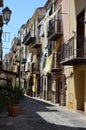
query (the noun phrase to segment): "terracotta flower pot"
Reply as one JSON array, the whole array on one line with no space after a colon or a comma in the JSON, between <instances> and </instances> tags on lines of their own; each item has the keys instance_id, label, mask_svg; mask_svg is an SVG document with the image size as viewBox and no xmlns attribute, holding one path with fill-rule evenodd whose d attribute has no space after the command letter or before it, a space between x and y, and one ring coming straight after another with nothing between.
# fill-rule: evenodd
<instances>
[{"instance_id":1,"label":"terracotta flower pot","mask_svg":"<svg viewBox=\"0 0 86 130\"><path fill-rule=\"evenodd\" d=\"M8 106L8 110L9 116L16 116L17 114L20 110L20 104L16 104L14 105L10 105Z\"/></svg>"}]
</instances>

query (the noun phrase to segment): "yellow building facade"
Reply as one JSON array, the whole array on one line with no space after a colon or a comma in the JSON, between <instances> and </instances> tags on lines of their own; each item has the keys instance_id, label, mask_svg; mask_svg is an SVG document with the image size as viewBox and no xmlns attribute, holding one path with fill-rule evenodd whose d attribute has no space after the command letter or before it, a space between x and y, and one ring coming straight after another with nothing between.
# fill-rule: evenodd
<instances>
[{"instance_id":1,"label":"yellow building facade","mask_svg":"<svg viewBox=\"0 0 86 130\"><path fill-rule=\"evenodd\" d=\"M66 83L67 87L66 94L66 106L71 109L80 110L86 112L86 44L85 40L86 30L86 26L84 22L84 21L86 18L86 9L85 4L86 6L86 0L69 0L68 3L68 26L67 24L68 32L68 41L66 41L65 46L65 51L64 49L65 54L64 58L61 62L63 66L64 64L64 72L66 76Z\"/></svg>"}]
</instances>

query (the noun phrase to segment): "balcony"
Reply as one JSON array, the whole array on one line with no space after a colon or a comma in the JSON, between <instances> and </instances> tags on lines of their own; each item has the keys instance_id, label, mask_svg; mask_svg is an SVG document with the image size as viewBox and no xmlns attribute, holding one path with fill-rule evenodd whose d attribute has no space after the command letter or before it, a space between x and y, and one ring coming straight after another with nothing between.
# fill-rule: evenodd
<instances>
[{"instance_id":1,"label":"balcony","mask_svg":"<svg viewBox=\"0 0 86 130\"><path fill-rule=\"evenodd\" d=\"M67 41L67 43L62 44L61 47L61 64L64 65L69 65L67 66L72 65L85 64L86 62L86 46L85 41L86 39L85 38L81 36L77 36L77 39L73 37Z\"/></svg>"},{"instance_id":2,"label":"balcony","mask_svg":"<svg viewBox=\"0 0 86 130\"><path fill-rule=\"evenodd\" d=\"M37 37L35 41L32 46L33 48L37 48L41 47L41 44L40 37Z\"/></svg>"},{"instance_id":3,"label":"balcony","mask_svg":"<svg viewBox=\"0 0 86 130\"><path fill-rule=\"evenodd\" d=\"M14 59L13 61L13 65L16 65L16 60Z\"/></svg>"},{"instance_id":4,"label":"balcony","mask_svg":"<svg viewBox=\"0 0 86 130\"><path fill-rule=\"evenodd\" d=\"M15 54L12 59L13 63L13 65L16 65L16 54Z\"/></svg>"},{"instance_id":5,"label":"balcony","mask_svg":"<svg viewBox=\"0 0 86 130\"><path fill-rule=\"evenodd\" d=\"M11 49L12 53L15 54L17 50L17 48L15 44Z\"/></svg>"},{"instance_id":6,"label":"balcony","mask_svg":"<svg viewBox=\"0 0 86 130\"><path fill-rule=\"evenodd\" d=\"M35 42L35 37L31 35L31 34L30 30L27 35L24 37L23 41L24 45L29 45L31 43Z\"/></svg>"},{"instance_id":7,"label":"balcony","mask_svg":"<svg viewBox=\"0 0 86 130\"><path fill-rule=\"evenodd\" d=\"M17 56L16 58L16 62L19 63L20 61L20 56Z\"/></svg>"},{"instance_id":8,"label":"balcony","mask_svg":"<svg viewBox=\"0 0 86 130\"><path fill-rule=\"evenodd\" d=\"M13 72L17 72L16 73L18 72L18 67L19 66L15 65L13 67Z\"/></svg>"},{"instance_id":9,"label":"balcony","mask_svg":"<svg viewBox=\"0 0 86 130\"><path fill-rule=\"evenodd\" d=\"M51 20L49 21L49 25L48 38L49 40L54 41L59 37L62 35L62 20Z\"/></svg>"},{"instance_id":10,"label":"balcony","mask_svg":"<svg viewBox=\"0 0 86 130\"><path fill-rule=\"evenodd\" d=\"M58 60L57 53L58 52L54 52L53 55L53 60L52 65L51 72L61 72L62 70L61 66Z\"/></svg>"},{"instance_id":11,"label":"balcony","mask_svg":"<svg viewBox=\"0 0 86 130\"><path fill-rule=\"evenodd\" d=\"M20 45L21 44L21 40L17 38L16 45Z\"/></svg>"}]
</instances>

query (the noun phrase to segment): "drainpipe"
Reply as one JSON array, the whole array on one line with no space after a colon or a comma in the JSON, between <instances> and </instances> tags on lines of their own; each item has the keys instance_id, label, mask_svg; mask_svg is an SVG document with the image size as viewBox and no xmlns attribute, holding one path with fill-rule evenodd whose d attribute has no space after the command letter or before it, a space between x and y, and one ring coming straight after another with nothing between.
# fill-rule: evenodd
<instances>
[{"instance_id":1,"label":"drainpipe","mask_svg":"<svg viewBox=\"0 0 86 130\"><path fill-rule=\"evenodd\" d=\"M45 93L45 76L43 76L43 99L45 99L45 95L44 97Z\"/></svg>"},{"instance_id":2,"label":"drainpipe","mask_svg":"<svg viewBox=\"0 0 86 130\"><path fill-rule=\"evenodd\" d=\"M48 98L48 85L47 74L45 79L46 81L46 101Z\"/></svg>"}]
</instances>

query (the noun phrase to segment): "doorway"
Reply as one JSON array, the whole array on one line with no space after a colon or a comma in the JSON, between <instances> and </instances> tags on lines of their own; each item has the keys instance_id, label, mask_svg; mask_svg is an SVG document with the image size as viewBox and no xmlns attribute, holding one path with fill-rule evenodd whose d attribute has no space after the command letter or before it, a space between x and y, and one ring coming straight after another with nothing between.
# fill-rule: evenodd
<instances>
[{"instance_id":1,"label":"doorway","mask_svg":"<svg viewBox=\"0 0 86 130\"><path fill-rule=\"evenodd\" d=\"M76 85L77 89L77 110L85 111L84 110L84 87L85 83L84 82L84 78L85 74L84 71L78 71L77 74L77 80L76 78L77 82L77 87Z\"/></svg>"},{"instance_id":2,"label":"doorway","mask_svg":"<svg viewBox=\"0 0 86 130\"><path fill-rule=\"evenodd\" d=\"M84 57L84 23L83 23L85 16L85 8L77 17L77 57Z\"/></svg>"}]
</instances>

